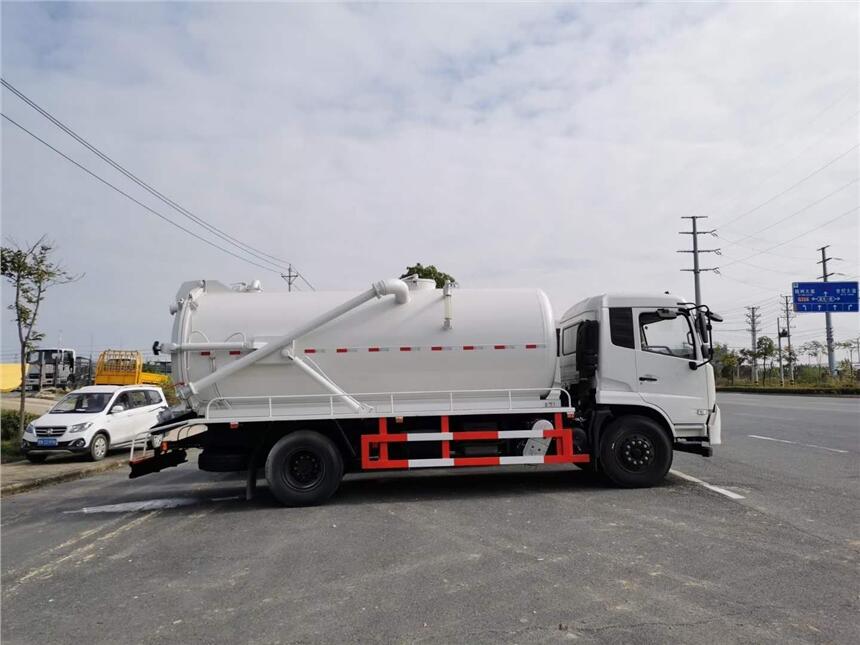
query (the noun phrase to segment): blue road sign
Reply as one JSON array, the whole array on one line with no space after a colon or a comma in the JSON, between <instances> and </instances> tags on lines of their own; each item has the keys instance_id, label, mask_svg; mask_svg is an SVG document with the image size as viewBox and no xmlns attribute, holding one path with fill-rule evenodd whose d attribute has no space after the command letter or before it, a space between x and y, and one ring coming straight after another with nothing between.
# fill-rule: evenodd
<instances>
[{"instance_id":1,"label":"blue road sign","mask_svg":"<svg viewBox=\"0 0 860 645\"><path fill-rule=\"evenodd\" d=\"M793 282L793 295L794 311L801 313L806 312L858 312L858 282Z\"/></svg>"}]
</instances>

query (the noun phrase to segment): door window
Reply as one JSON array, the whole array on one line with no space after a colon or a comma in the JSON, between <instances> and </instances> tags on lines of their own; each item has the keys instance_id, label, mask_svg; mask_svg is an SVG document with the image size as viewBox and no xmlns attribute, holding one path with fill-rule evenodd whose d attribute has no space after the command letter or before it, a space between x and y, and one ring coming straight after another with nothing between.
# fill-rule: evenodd
<instances>
[{"instance_id":1,"label":"door window","mask_svg":"<svg viewBox=\"0 0 860 645\"><path fill-rule=\"evenodd\" d=\"M562 352L564 356L575 354L577 345L577 332L580 324L578 324L565 328L562 333Z\"/></svg>"},{"instance_id":2,"label":"door window","mask_svg":"<svg viewBox=\"0 0 860 645\"><path fill-rule=\"evenodd\" d=\"M147 399L146 392L142 390L135 390L127 393L129 398L130 407L135 408L144 407L149 405Z\"/></svg>"},{"instance_id":3,"label":"door window","mask_svg":"<svg viewBox=\"0 0 860 645\"><path fill-rule=\"evenodd\" d=\"M680 315L674 318L661 317L657 312L646 312L639 315L640 341L642 351L661 354L695 361L696 357L693 333L688 320L686 316Z\"/></svg>"},{"instance_id":4,"label":"door window","mask_svg":"<svg viewBox=\"0 0 860 645\"><path fill-rule=\"evenodd\" d=\"M123 406L124 410L129 410L131 406L128 397L128 393L121 393L115 400L111 406L111 411L115 406L119 405Z\"/></svg>"},{"instance_id":5,"label":"door window","mask_svg":"<svg viewBox=\"0 0 860 645\"><path fill-rule=\"evenodd\" d=\"M148 405L160 405L163 403L161 394L154 390L147 390L146 393L147 401Z\"/></svg>"}]
</instances>

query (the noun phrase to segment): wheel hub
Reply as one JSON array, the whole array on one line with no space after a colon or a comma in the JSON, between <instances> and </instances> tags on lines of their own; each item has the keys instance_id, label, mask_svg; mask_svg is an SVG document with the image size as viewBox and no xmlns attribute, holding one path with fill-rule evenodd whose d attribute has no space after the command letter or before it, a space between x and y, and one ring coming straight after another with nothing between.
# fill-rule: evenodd
<instances>
[{"instance_id":1,"label":"wheel hub","mask_svg":"<svg viewBox=\"0 0 860 645\"><path fill-rule=\"evenodd\" d=\"M321 479L323 468L322 463L317 455L308 451L301 451L293 454L288 461L287 468L287 477L291 484L300 487L307 487L311 486Z\"/></svg>"},{"instance_id":2,"label":"wheel hub","mask_svg":"<svg viewBox=\"0 0 860 645\"><path fill-rule=\"evenodd\" d=\"M634 471L640 471L649 467L654 461L655 456L653 444L648 438L640 435L633 435L623 440L619 446L618 451L620 460L622 464L627 470Z\"/></svg>"}]
</instances>

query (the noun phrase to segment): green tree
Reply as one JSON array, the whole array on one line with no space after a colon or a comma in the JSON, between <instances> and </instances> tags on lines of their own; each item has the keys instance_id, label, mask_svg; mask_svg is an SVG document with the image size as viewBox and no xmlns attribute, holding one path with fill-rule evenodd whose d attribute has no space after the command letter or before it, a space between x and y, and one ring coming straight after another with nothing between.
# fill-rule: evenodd
<instances>
[{"instance_id":1,"label":"green tree","mask_svg":"<svg viewBox=\"0 0 860 645\"><path fill-rule=\"evenodd\" d=\"M755 356L761 360L763 369L762 374L762 383L765 384L768 368L768 359L770 359L771 369L776 351L776 346L773 340L766 336L757 338Z\"/></svg>"},{"instance_id":2,"label":"green tree","mask_svg":"<svg viewBox=\"0 0 860 645\"><path fill-rule=\"evenodd\" d=\"M0 250L0 265L3 277L14 290L14 302L7 307L14 312L14 317L17 327L20 356L21 381L19 411L19 436L23 434L25 425L26 367L27 353L45 336L35 328L40 308L48 288L57 285L69 283L82 277L69 274L62 265L53 260L54 245L44 236L31 245L22 247L10 240Z\"/></svg>"},{"instance_id":3,"label":"green tree","mask_svg":"<svg viewBox=\"0 0 860 645\"><path fill-rule=\"evenodd\" d=\"M801 345L800 350L803 354L817 361L818 369L818 380L822 381L821 358L826 351L826 346L821 342L817 340L812 340Z\"/></svg>"},{"instance_id":4,"label":"green tree","mask_svg":"<svg viewBox=\"0 0 860 645\"><path fill-rule=\"evenodd\" d=\"M434 265L425 266L420 263L416 263L416 265L408 266L400 277L401 279L412 275L416 275L420 278L427 279L433 279L436 283L437 288L442 288L447 282L456 283L456 279L451 275L438 270Z\"/></svg>"}]
</instances>

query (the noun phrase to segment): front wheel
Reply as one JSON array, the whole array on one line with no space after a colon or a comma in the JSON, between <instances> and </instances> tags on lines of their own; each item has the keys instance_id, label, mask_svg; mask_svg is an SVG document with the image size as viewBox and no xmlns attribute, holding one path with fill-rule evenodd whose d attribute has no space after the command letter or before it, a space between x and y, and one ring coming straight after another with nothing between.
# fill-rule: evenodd
<instances>
[{"instance_id":1,"label":"front wheel","mask_svg":"<svg viewBox=\"0 0 860 645\"><path fill-rule=\"evenodd\" d=\"M665 477L672 463L672 444L667 434L659 424L648 417L633 415L618 418L610 423L603 436L600 446L600 461L603 472L617 485L630 488L649 487L658 483Z\"/></svg>"},{"instance_id":2,"label":"front wheel","mask_svg":"<svg viewBox=\"0 0 860 645\"><path fill-rule=\"evenodd\" d=\"M266 461L265 474L271 491L280 502L288 506L310 506L323 503L337 490L343 474L343 462L339 449L330 439L316 432L308 431L299 431L287 435L279 440L270 451Z\"/></svg>"},{"instance_id":3,"label":"front wheel","mask_svg":"<svg viewBox=\"0 0 860 645\"><path fill-rule=\"evenodd\" d=\"M101 461L107 454L109 446L109 442L107 437L104 433L99 432L92 438L89 449L89 457L91 461Z\"/></svg>"}]
</instances>

